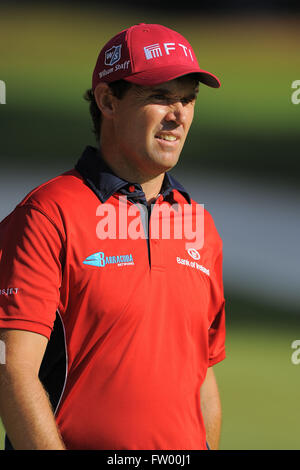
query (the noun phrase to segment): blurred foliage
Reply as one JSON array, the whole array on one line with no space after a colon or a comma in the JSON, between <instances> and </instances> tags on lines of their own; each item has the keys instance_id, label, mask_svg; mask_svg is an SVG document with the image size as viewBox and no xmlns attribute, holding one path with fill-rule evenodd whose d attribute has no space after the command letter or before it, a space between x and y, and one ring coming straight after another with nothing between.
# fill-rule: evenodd
<instances>
[{"instance_id":1,"label":"blurred foliage","mask_svg":"<svg viewBox=\"0 0 300 470\"><path fill-rule=\"evenodd\" d=\"M92 71L99 51L108 39L121 30L135 23L148 22L162 23L182 33L192 43L201 67L212 72L221 78L222 86L218 91L202 85L196 109L195 120L180 165L219 168L225 171L240 170L272 177L275 173L283 178L296 178L300 165L298 156L300 140L299 126L300 118L300 106L291 104L292 82L300 77L300 58L299 51L300 17L278 16L204 16L198 12L189 15L178 10L156 12L146 8L141 11L119 6L117 11L91 6L61 6L49 5L2 7L0 19L0 52L1 60L0 79L7 83L7 104L0 107L0 156L4 165L14 162L41 164L56 161L64 162L67 168L74 163L86 144L95 144L88 112L88 105L83 99L83 92L90 87Z\"/></svg>"},{"instance_id":2,"label":"blurred foliage","mask_svg":"<svg viewBox=\"0 0 300 470\"><path fill-rule=\"evenodd\" d=\"M235 297L229 295L227 299L227 335L226 339L227 357L224 361L214 367L219 386L223 411L223 422L221 440L221 449L244 450L277 450L300 449L300 442L298 428L299 414L300 365L292 364L291 357L294 351L291 347L292 342L299 338L300 326L300 320L298 315L290 315L288 311L258 303L253 300L247 300Z\"/></svg>"},{"instance_id":3,"label":"blurred foliage","mask_svg":"<svg viewBox=\"0 0 300 470\"><path fill-rule=\"evenodd\" d=\"M5 434L4 429L0 418L0 450L3 450L4 448L4 438Z\"/></svg>"}]
</instances>

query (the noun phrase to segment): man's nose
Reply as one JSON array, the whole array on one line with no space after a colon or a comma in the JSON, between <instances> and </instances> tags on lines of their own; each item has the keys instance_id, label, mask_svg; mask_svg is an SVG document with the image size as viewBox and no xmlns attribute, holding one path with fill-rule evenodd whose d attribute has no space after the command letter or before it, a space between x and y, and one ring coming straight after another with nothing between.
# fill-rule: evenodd
<instances>
[{"instance_id":1,"label":"man's nose","mask_svg":"<svg viewBox=\"0 0 300 470\"><path fill-rule=\"evenodd\" d=\"M186 111L184 106L182 102L178 101L179 102L172 103L169 107L165 117L165 120L170 122L171 121L175 122L179 125L184 123L186 119Z\"/></svg>"}]
</instances>

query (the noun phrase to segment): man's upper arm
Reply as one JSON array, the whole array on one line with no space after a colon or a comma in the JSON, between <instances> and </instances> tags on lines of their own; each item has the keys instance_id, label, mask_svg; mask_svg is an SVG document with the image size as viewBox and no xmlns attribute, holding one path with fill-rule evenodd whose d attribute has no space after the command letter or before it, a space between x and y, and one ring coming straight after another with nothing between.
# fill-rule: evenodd
<instances>
[{"instance_id":1,"label":"man's upper arm","mask_svg":"<svg viewBox=\"0 0 300 470\"><path fill-rule=\"evenodd\" d=\"M22 330L8 329L0 329L0 339L2 342L2 347L4 350L4 364L0 364L0 376L6 372L10 373L16 371L23 370L38 376L40 367L48 341L46 337L37 333Z\"/></svg>"},{"instance_id":2,"label":"man's upper arm","mask_svg":"<svg viewBox=\"0 0 300 470\"><path fill-rule=\"evenodd\" d=\"M38 333L43 336L50 337L59 303L63 269L62 265L64 249L60 234L56 228L46 215L29 205L17 207L13 213L0 224L0 328L14 330L19 330Z\"/></svg>"}]
</instances>

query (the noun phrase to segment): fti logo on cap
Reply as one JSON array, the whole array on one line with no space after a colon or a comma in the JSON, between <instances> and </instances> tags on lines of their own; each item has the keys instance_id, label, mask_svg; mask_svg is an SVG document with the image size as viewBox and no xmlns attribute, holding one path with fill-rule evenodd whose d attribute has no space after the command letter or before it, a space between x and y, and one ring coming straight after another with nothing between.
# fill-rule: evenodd
<instances>
[{"instance_id":1,"label":"fti logo on cap","mask_svg":"<svg viewBox=\"0 0 300 470\"><path fill-rule=\"evenodd\" d=\"M152 59L159 56L162 56L162 52L159 44L155 44L151 45L144 47L145 56L147 60Z\"/></svg>"},{"instance_id":2,"label":"fti logo on cap","mask_svg":"<svg viewBox=\"0 0 300 470\"><path fill-rule=\"evenodd\" d=\"M162 46L158 43L150 45L144 47L145 56L147 60L154 59L163 56L163 50L165 55L169 56L173 50L176 55L181 53L183 53L185 57L189 58L193 63L194 60L191 49L187 46L180 43L170 42L167 43L163 43Z\"/></svg>"},{"instance_id":3,"label":"fti logo on cap","mask_svg":"<svg viewBox=\"0 0 300 470\"><path fill-rule=\"evenodd\" d=\"M116 63L120 60L121 56L121 50L122 44L116 46L114 46L106 51L105 54L105 62L104 60L105 65L110 66L114 65Z\"/></svg>"}]
</instances>

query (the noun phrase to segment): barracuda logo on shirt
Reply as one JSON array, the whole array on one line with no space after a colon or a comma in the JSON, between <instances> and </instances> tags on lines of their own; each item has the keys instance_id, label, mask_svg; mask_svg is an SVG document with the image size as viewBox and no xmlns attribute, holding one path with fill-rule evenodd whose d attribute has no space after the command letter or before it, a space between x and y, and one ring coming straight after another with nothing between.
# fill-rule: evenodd
<instances>
[{"instance_id":1,"label":"barracuda logo on shirt","mask_svg":"<svg viewBox=\"0 0 300 470\"><path fill-rule=\"evenodd\" d=\"M83 264L99 267L104 267L109 264L115 264L118 266L134 265L132 254L118 255L114 256L106 256L104 252L97 252L87 257L83 262Z\"/></svg>"}]
</instances>

